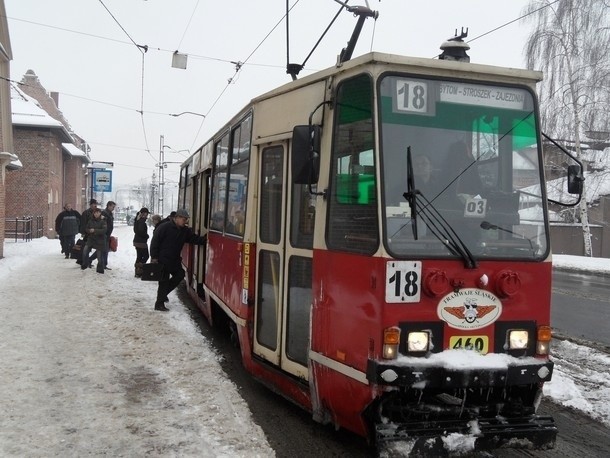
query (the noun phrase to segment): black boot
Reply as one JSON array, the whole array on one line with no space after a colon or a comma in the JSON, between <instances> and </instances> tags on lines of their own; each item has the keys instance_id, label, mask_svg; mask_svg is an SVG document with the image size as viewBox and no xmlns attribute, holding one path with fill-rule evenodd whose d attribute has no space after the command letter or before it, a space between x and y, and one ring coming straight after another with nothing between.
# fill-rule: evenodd
<instances>
[{"instance_id":1,"label":"black boot","mask_svg":"<svg viewBox=\"0 0 610 458\"><path fill-rule=\"evenodd\" d=\"M167 308L162 304L161 305L155 304L155 310L158 311L162 311L166 312L170 310Z\"/></svg>"}]
</instances>

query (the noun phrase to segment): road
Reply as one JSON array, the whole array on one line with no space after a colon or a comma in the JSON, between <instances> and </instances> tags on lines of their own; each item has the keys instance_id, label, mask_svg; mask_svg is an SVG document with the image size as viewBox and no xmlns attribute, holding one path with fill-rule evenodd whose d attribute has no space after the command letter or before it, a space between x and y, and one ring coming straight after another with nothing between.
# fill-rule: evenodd
<instances>
[{"instance_id":1,"label":"road","mask_svg":"<svg viewBox=\"0 0 610 458\"><path fill-rule=\"evenodd\" d=\"M264 431L270 444L274 449L278 458L351 457L355 458L376 457L375 449L369 446L363 438L342 430L336 432L333 427L321 425L314 422L309 414L256 381L245 370L242 365L239 350L233 347L227 334L210 327L196 308L190 305L193 319L199 324L202 333L224 357L221 364L229 377L239 388L240 393L248 404L254 420ZM559 429L559 435L554 449L547 451L535 451L510 449L494 451L494 454L482 453L469 455L473 457L496 457L500 458L521 457L555 458L559 457L582 458L610 457L610 429L578 412L555 404L544 399L539 410L539 414L553 416ZM185 293L181 291L182 297L187 304L191 304Z\"/></svg>"},{"instance_id":2,"label":"road","mask_svg":"<svg viewBox=\"0 0 610 458\"><path fill-rule=\"evenodd\" d=\"M555 332L565 337L575 338L581 340L591 341L596 346L604 346L610 349L610 278L579 273L555 271L553 275L553 286L551 316L551 322Z\"/></svg>"}]
</instances>

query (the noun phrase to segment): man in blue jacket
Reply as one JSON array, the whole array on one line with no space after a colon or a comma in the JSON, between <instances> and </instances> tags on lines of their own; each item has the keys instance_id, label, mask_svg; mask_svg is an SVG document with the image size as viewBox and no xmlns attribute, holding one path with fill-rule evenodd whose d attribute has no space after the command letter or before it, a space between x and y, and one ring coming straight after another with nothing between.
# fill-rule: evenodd
<instances>
[{"instance_id":1,"label":"man in blue jacket","mask_svg":"<svg viewBox=\"0 0 610 458\"><path fill-rule=\"evenodd\" d=\"M206 243L206 237L197 235L193 233L192 229L188 227L189 214L186 209L180 209L176 211L174 219L158 226L154 232L150 247L151 263L158 263L164 266L163 278L159 281L158 285L157 298L155 304L155 310L160 311L168 311L164 304L168 299L168 294L176 288L184 278L185 274L181 262L181 252L184 244L187 243L197 245L202 245Z\"/></svg>"}]
</instances>

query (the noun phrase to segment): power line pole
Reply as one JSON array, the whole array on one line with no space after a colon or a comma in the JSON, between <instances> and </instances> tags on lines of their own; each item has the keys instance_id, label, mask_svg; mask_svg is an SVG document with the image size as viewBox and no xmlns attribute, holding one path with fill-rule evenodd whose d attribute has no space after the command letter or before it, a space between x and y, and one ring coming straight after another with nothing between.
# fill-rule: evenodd
<instances>
[{"instance_id":1,"label":"power line pole","mask_svg":"<svg viewBox=\"0 0 610 458\"><path fill-rule=\"evenodd\" d=\"M158 209L159 213L163 218L164 206L164 184L165 186L164 177L164 137L162 134L160 138L159 165L158 163L159 171L159 181L158 202L159 202Z\"/></svg>"}]
</instances>

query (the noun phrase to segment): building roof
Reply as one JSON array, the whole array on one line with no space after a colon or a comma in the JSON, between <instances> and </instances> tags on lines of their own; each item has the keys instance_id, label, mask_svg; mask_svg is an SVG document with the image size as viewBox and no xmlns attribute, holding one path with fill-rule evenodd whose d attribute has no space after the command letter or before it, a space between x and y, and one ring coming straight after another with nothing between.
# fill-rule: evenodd
<instances>
[{"instance_id":1,"label":"building roof","mask_svg":"<svg viewBox=\"0 0 610 458\"><path fill-rule=\"evenodd\" d=\"M78 157L83 159L85 163L89 163L90 159L86 153L82 150L72 143L62 143L62 147L64 151L65 151L72 157Z\"/></svg>"},{"instance_id":2,"label":"building roof","mask_svg":"<svg viewBox=\"0 0 610 458\"><path fill-rule=\"evenodd\" d=\"M42 109L40 105L37 101L20 90L15 84L11 83L11 98L12 120L13 125L18 126L38 127L54 129L58 130L64 141L71 141L72 137L63 124L50 116L46 111Z\"/></svg>"}]
</instances>

